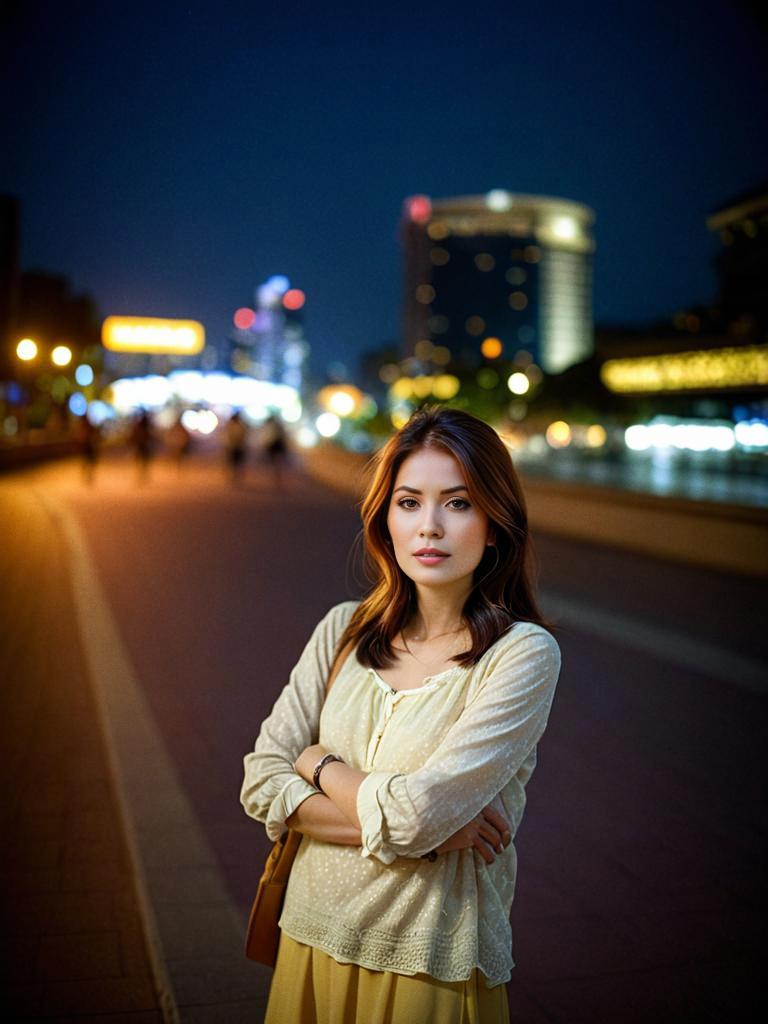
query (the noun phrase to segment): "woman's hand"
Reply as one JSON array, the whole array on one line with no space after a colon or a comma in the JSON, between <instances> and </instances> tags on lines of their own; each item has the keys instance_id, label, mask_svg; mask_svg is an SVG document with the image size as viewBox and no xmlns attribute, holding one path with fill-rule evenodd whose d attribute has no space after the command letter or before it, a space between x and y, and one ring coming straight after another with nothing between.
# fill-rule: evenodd
<instances>
[{"instance_id":1,"label":"woman's hand","mask_svg":"<svg viewBox=\"0 0 768 1024\"><path fill-rule=\"evenodd\" d=\"M495 855L501 853L505 847L509 845L512 839L510 825L506 818L489 803L474 819L437 847L438 854L456 850L462 850L474 846L488 864L494 863Z\"/></svg>"},{"instance_id":2,"label":"woman's hand","mask_svg":"<svg viewBox=\"0 0 768 1024\"><path fill-rule=\"evenodd\" d=\"M319 761L328 751L324 747L319 744L314 744L306 747L294 763L294 770L309 783L313 783L312 777L315 766Z\"/></svg>"}]
</instances>

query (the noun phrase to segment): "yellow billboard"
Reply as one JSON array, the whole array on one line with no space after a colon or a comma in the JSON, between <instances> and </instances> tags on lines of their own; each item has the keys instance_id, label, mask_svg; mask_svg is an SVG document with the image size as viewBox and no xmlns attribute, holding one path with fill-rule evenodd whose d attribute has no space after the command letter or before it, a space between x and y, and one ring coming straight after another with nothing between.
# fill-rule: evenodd
<instances>
[{"instance_id":1,"label":"yellow billboard","mask_svg":"<svg viewBox=\"0 0 768 1024\"><path fill-rule=\"evenodd\" d=\"M158 354L195 355L203 350L205 342L205 334L203 326L198 322L190 320L111 316L106 318L102 326L102 342L105 348L116 352Z\"/></svg>"}]
</instances>

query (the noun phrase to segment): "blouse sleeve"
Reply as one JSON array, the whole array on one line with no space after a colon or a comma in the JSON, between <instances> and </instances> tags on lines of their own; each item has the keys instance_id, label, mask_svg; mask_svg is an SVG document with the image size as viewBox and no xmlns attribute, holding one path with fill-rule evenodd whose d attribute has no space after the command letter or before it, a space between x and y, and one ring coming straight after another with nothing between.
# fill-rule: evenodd
<instances>
[{"instance_id":1,"label":"blouse sleeve","mask_svg":"<svg viewBox=\"0 0 768 1024\"><path fill-rule=\"evenodd\" d=\"M268 837L275 842L287 829L286 820L305 799L318 791L294 771L293 764L303 749L318 740L320 715L325 697L325 688L337 642L357 602L344 602L333 607L317 625L268 717L263 721L254 749L244 757L244 778L240 795L240 802L248 815L265 824Z\"/></svg>"},{"instance_id":2,"label":"blouse sleeve","mask_svg":"<svg viewBox=\"0 0 768 1024\"><path fill-rule=\"evenodd\" d=\"M357 809L362 831L362 857L374 856L387 865L398 856L415 857L432 850L473 819L517 773L540 738L546 726L561 665L560 649L554 637L540 626L504 645L495 662L488 665L486 680L421 768L408 774L386 771L373 771L363 780L357 795Z\"/></svg>"}]
</instances>

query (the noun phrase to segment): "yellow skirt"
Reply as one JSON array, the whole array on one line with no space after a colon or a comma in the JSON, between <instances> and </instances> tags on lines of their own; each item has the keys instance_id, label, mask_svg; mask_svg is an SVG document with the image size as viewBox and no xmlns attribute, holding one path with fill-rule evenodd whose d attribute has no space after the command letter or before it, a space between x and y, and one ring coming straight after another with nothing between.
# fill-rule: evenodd
<instances>
[{"instance_id":1,"label":"yellow skirt","mask_svg":"<svg viewBox=\"0 0 768 1024\"><path fill-rule=\"evenodd\" d=\"M374 971L358 965L341 963L321 950L294 940L282 931L264 1024L510 1024L506 984L487 989L484 974L476 967L467 981L443 982L423 973L411 976L385 971Z\"/></svg>"}]
</instances>

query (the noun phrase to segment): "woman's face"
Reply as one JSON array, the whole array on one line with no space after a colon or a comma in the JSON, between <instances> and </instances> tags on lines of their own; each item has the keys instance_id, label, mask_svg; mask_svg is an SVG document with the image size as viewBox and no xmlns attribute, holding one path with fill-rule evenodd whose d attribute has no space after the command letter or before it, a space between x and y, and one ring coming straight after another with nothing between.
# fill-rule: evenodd
<instances>
[{"instance_id":1,"label":"woman's face","mask_svg":"<svg viewBox=\"0 0 768 1024\"><path fill-rule=\"evenodd\" d=\"M459 586L468 593L472 589L474 571L481 560L487 543L493 541L487 515L470 501L463 472L455 457L443 451L426 448L411 453L402 463L396 477L388 511L387 524L392 540L396 559L403 572L417 584L428 586ZM418 554L426 549L434 549L441 554Z\"/></svg>"}]
</instances>

